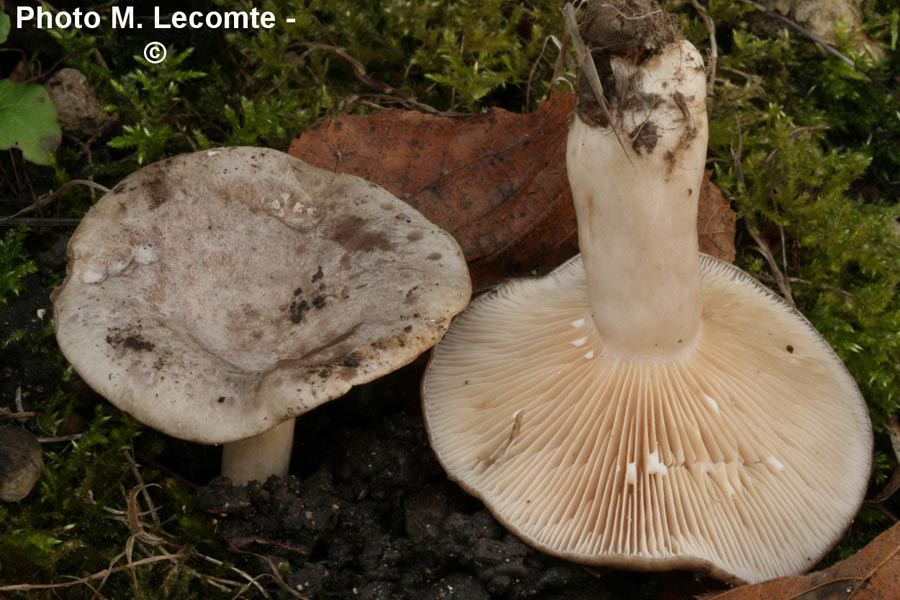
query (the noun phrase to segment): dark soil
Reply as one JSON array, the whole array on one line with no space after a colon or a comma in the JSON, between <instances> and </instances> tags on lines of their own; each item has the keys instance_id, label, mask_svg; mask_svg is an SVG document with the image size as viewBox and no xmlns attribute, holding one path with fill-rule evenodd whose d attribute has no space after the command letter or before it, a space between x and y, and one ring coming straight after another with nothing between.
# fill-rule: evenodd
<instances>
[{"instance_id":1,"label":"dark soil","mask_svg":"<svg viewBox=\"0 0 900 600\"><path fill-rule=\"evenodd\" d=\"M15 344L6 342L13 336L19 335L25 340L34 340L40 338L42 333L49 334L49 325L52 318L52 307L49 295L51 290L50 273L58 273L60 278L65 271L67 235L53 234L56 239L48 244L48 249L37 256L38 273L28 276L23 280L24 288L18 297L12 297L6 305L0 305L0 397L5 400L14 398L19 389L28 406L28 399L51 392L58 384L59 364L64 360L57 351L51 356L46 356L47 349L26 341ZM7 231L0 227L0 237Z\"/></svg>"},{"instance_id":2,"label":"dark soil","mask_svg":"<svg viewBox=\"0 0 900 600\"><path fill-rule=\"evenodd\" d=\"M657 598L678 590L679 597L685 588L708 589L709 583L687 574L661 576L585 567L541 554L506 531L479 502L448 480L429 448L418 404L418 385L424 364L422 360L371 385L362 387L299 419L292 475L234 489L225 478L212 481L201 493L202 506L218 520L218 530L235 549L256 554L256 572L268 572L267 562L290 565L284 577L287 584L310 598L357 598L369 600L497 599L596 600Z\"/></svg>"}]
</instances>

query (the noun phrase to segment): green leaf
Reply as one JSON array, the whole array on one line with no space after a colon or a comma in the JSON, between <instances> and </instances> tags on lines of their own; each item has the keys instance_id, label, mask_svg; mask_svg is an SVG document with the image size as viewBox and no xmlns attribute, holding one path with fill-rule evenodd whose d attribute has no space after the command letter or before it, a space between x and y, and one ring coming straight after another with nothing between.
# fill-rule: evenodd
<instances>
[{"instance_id":1,"label":"green leaf","mask_svg":"<svg viewBox=\"0 0 900 600\"><path fill-rule=\"evenodd\" d=\"M9 33L10 27L10 19L8 15L4 12L0 11L0 45L6 42Z\"/></svg>"},{"instance_id":2,"label":"green leaf","mask_svg":"<svg viewBox=\"0 0 900 600\"><path fill-rule=\"evenodd\" d=\"M3 79L0 83L0 149L16 147L21 150L26 160L43 165L49 164L52 155L61 140L61 130L56 118L56 108L45 89L39 85L23 84Z\"/></svg>"}]
</instances>

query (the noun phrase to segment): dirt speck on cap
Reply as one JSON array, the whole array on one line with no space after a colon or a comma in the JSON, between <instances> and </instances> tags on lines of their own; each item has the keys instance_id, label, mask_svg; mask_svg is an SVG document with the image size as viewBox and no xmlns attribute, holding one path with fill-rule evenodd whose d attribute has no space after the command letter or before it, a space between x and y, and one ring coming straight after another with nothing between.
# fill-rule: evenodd
<instances>
[{"instance_id":1,"label":"dirt speck on cap","mask_svg":"<svg viewBox=\"0 0 900 600\"><path fill-rule=\"evenodd\" d=\"M343 357L342 361L342 365L346 367L358 367L361 361L361 356L358 352L353 352Z\"/></svg>"},{"instance_id":2,"label":"dirt speck on cap","mask_svg":"<svg viewBox=\"0 0 900 600\"><path fill-rule=\"evenodd\" d=\"M298 298L291 303L289 309L289 317L292 323L299 324L302 322L304 315L310 306L309 302L302 298Z\"/></svg>"},{"instance_id":3,"label":"dirt speck on cap","mask_svg":"<svg viewBox=\"0 0 900 600\"><path fill-rule=\"evenodd\" d=\"M657 129L655 123L648 120L636 128L630 135L633 149L639 154L643 152L650 153L655 149L658 139Z\"/></svg>"},{"instance_id":4,"label":"dirt speck on cap","mask_svg":"<svg viewBox=\"0 0 900 600\"><path fill-rule=\"evenodd\" d=\"M114 328L110 329L105 341L111 346L116 348L138 352L150 352L155 349L155 345L143 337L139 330L141 326L135 326L135 328L118 329Z\"/></svg>"},{"instance_id":5,"label":"dirt speck on cap","mask_svg":"<svg viewBox=\"0 0 900 600\"><path fill-rule=\"evenodd\" d=\"M149 204L151 210L155 210L170 199L171 191L167 182L164 174L160 173L146 181L147 196Z\"/></svg>"},{"instance_id":6,"label":"dirt speck on cap","mask_svg":"<svg viewBox=\"0 0 900 600\"><path fill-rule=\"evenodd\" d=\"M384 232L368 230L366 222L363 218L355 215L347 215L338 221L331 233L331 238L349 252L366 252L374 250L390 251L395 247Z\"/></svg>"}]
</instances>

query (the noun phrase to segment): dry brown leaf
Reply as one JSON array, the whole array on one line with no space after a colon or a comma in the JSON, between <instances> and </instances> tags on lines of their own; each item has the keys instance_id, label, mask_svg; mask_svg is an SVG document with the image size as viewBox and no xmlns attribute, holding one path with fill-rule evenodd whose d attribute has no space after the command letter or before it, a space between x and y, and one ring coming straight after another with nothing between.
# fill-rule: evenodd
<instances>
[{"instance_id":1,"label":"dry brown leaf","mask_svg":"<svg viewBox=\"0 0 900 600\"><path fill-rule=\"evenodd\" d=\"M459 242L469 262L475 288L481 290L508 277L547 272L577 252L576 220L565 170L565 148L568 123L575 101L570 93L552 96L534 113L520 114L494 109L487 113L458 118L427 115L419 112L390 110L368 116L342 116L329 120L293 141L289 153L311 164L331 170L357 175L379 184L423 213L427 218L452 233ZM727 202L706 178L701 195L699 224L701 249L725 260L732 261L735 216Z\"/></svg>"},{"instance_id":2,"label":"dry brown leaf","mask_svg":"<svg viewBox=\"0 0 900 600\"><path fill-rule=\"evenodd\" d=\"M701 251L731 263L734 259L736 252L734 241L737 215L731 208L729 203L724 197L718 187L710 181L710 174L708 171L702 182L699 202L698 221L698 228L699 246Z\"/></svg>"},{"instance_id":3,"label":"dry brown leaf","mask_svg":"<svg viewBox=\"0 0 900 600\"><path fill-rule=\"evenodd\" d=\"M896 524L852 557L840 562L825 570L802 576L784 577L757 584L741 587L707 599L712 600L900 600L900 524Z\"/></svg>"}]
</instances>

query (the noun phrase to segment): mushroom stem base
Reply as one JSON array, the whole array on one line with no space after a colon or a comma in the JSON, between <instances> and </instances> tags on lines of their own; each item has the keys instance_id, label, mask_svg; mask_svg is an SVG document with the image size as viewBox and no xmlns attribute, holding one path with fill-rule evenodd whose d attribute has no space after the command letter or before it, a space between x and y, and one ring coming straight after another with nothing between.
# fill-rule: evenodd
<instances>
[{"instance_id":1,"label":"mushroom stem base","mask_svg":"<svg viewBox=\"0 0 900 600\"><path fill-rule=\"evenodd\" d=\"M234 485L244 485L252 480L265 481L271 475L287 475L292 450L295 419L290 419L259 435L223 445L222 475L229 478Z\"/></svg>"}]
</instances>

